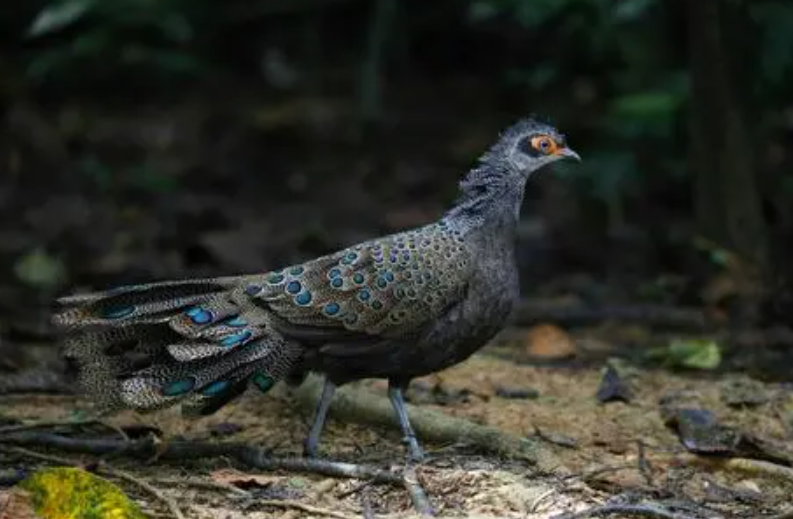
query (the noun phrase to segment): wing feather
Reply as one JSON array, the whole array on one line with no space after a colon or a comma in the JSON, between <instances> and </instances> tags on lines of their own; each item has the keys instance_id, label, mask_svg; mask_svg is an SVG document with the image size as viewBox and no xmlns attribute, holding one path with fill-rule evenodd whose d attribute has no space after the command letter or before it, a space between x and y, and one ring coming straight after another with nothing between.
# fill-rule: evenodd
<instances>
[{"instance_id":1,"label":"wing feather","mask_svg":"<svg viewBox=\"0 0 793 519\"><path fill-rule=\"evenodd\" d=\"M437 318L452 304L462 299L472 271L472 261L460 235L440 223L363 243L308 262L272 272L252 282L245 291L258 306L265 306L284 322L284 328L292 328L297 335L319 329L318 339L340 339L349 333L386 338L400 337L419 329L421 325Z\"/></svg>"}]
</instances>

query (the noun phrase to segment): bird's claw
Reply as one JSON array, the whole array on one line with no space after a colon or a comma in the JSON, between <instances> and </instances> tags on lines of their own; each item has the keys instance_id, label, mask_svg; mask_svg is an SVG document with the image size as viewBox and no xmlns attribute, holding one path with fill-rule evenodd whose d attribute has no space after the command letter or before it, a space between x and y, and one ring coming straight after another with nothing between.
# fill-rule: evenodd
<instances>
[{"instance_id":1,"label":"bird's claw","mask_svg":"<svg viewBox=\"0 0 793 519\"><path fill-rule=\"evenodd\" d=\"M408 457L409 461L417 463L424 462L425 456L415 436L407 436L403 438L402 443L406 445L408 452Z\"/></svg>"},{"instance_id":2,"label":"bird's claw","mask_svg":"<svg viewBox=\"0 0 793 519\"><path fill-rule=\"evenodd\" d=\"M317 446L308 441L304 443L303 450L303 457L308 458L317 458Z\"/></svg>"}]
</instances>

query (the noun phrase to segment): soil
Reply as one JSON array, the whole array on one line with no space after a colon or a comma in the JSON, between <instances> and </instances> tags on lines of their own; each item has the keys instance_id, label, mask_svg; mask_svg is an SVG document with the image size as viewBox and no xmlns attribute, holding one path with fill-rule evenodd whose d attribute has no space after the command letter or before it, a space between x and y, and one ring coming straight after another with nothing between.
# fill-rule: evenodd
<instances>
[{"instance_id":1,"label":"soil","mask_svg":"<svg viewBox=\"0 0 793 519\"><path fill-rule=\"evenodd\" d=\"M783 511L793 491L793 478L768 473L740 471L714 458L689 454L675 430L665 423L661 403L684 401L686 407L710 410L723 424L767 438L789 442L793 396L784 385L750 381L739 375L711 375L634 368L627 371L631 400L600 403L595 397L603 375L603 368L582 366L581 362L534 365L508 357L518 351L515 345L496 342L464 363L443 372L414 381L408 394L410 402L524 437L540 438L561 460L567 475L541 473L525 462L486 455L461 445L423 444L430 458L417 468L418 477L439 517L547 518L608 503L672 503L689 510L687 517L755 517ZM323 512L295 508L295 502L359 518L369 506L375 517L401 518L415 515L405 489L382 485L362 485L360 481L282 472L266 473L233 466L225 459L197 460L189 463L139 462L109 457L107 463L155 486L176 502L188 518L278 517L283 518L322 516ZM145 426L159 428L165 441L171 438L244 442L270 448L278 456L299 455L311 412L300 408L287 387L279 387L266 397L250 392L212 416L196 420L184 418L174 409L147 416L121 412L107 421L117 427ZM331 416L321 443L322 455L330 459L400 469L405 459L398 431L339 422ZM73 395L9 395L0 400L0 416L4 422L65 421L91 413L91 403ZM162 502L131 484L119 483L153 517L169 514ZM29 470L43 465L41 461L0 451L0 465ZM361 389L385 395L384 381L359 382ZM200 486L196 481L236 486L250 493L244 497L225 488ZM735 388L748 388L766 398L735 398ZM69 457L77 464L89 461L90 457ZM280 499L280 505L261 504Z\"/></svg>"}]
</instances>

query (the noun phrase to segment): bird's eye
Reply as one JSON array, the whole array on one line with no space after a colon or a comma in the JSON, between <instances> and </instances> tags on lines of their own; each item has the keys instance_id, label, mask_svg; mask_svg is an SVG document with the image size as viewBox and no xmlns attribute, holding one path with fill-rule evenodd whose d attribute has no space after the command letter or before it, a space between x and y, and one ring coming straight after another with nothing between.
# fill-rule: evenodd
<instances>
[{"instance_id":1,"label":"bird's eye","mask_svg":"<svg viewBox=\"0 0 793 519\"><path fill-rule=\"evenodd\" d=\"M547 136L536 136L531 139L531 144L534 149L537 150L546 155L551 154L555 152L557 148L556 142L551 138Z\"/></svg>"}]
</instances>

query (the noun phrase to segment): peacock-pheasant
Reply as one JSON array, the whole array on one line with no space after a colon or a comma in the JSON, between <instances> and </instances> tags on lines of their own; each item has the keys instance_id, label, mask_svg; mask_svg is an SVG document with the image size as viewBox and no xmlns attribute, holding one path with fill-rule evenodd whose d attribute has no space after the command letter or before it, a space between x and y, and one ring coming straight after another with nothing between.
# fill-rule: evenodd
<instances>
[{"instance_id":1,"label":"peacock-pheasant","mask_svg":"<svg viewBox=\"0 0 793 519\"><path fill-rule=\"evenodd\" d=\"M66 329L65 354L78 364L81 386L106 410L129 408L143 411L159 409L181 403L187 413L211 414L243 392L252 383L265 393L282 378L297 384L311 371L325 374L325 385L305 447L305 454L314 456L335 387L362 378L387 378L390 397L412 459L423 457L404 408L403 391L411 379L447 368L468 358L503 327L518 294L518 274L514 257L515 232L526 181L534 170L563 158L580 159L554 127L528 118L507 129L460 183L460 195L455 204L437 223L368 241L297 265L259 274L135 285L60 299L54 323Z\"/></svg>"}]
</instances>

